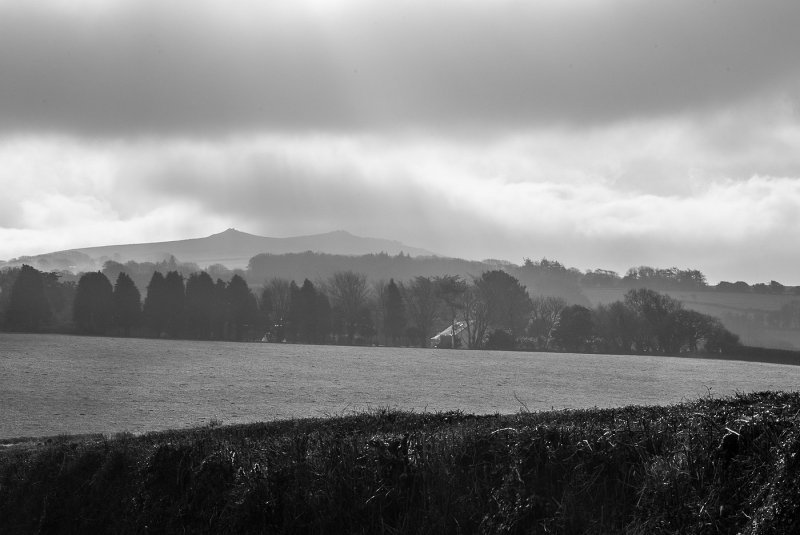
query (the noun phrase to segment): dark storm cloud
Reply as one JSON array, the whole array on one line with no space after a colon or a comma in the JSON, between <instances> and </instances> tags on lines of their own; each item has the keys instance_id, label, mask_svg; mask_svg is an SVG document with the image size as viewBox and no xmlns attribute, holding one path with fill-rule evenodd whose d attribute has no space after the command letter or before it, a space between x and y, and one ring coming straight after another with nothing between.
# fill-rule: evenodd
<instances>
[{"instance_id":1,"label":"dark storm cloud","mask_svg":"<svg viewBox=\"0 0 800 535\"><path fill-rule=\"evenodd\" d=\"M401 128L429 130L472 128L515 129L554 124L585 125L719 108L760 93L788 92L798 81L800 3L782 0L709 2L703 1L638 2L621 0L609 2L455 2L349 3L325 8L323 3L241 3L209 5L192 2L133 2L82 12L46 8L44 3L0 4L0 129L6 133L48 131L94 135L210 135L257 131L338 131Z\"/></svg>"}]
</instances>

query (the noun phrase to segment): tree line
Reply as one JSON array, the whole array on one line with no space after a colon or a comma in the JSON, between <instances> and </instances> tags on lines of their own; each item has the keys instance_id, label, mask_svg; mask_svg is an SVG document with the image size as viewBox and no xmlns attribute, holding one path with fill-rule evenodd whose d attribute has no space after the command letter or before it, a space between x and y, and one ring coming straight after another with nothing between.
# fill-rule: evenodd
<instances>
[{"instance_id":1,"label":"tree line","mask_svg":"<svg viewBox=\"0 0 800 535\"><path fill-rule=\"evenodd\" d=\"M647 288L629 290L622 301L590 308L581 304L570 304L562 297L543 295L531 296L520 280L503 270L491 270L469 280L459 275L419 276L407 281L368 281L366 275L349 270L337 272L324 281L305 280L300 284L285 278L271 278L254 291L240 274L234 274L226 281L201 270L185 276L176 270L152 273L143 298L132 277L120 270L113 284L104 272L83 273L77 281L59 282L57 274L43 273L25 264L11 277L0 277L0 319L7 330L36 332L47 331L102 335L223 340L257 340L292 343L407 346L588 352L674 354L683 353L723 353L736 348L739 340L714 317L683 308L680 301Z\"/></svg>"},{"instance_id":2,"label":"tree line","mask_svg":"<svg viewBox=\"0 0 800 535\"><path fill-rule=\"evenodd\" d=\"M613 354L658 354L673 355L683 353L729 354L739 347L739 338L725 328L718 318L692 310L685 309L679 301L671 297L646 288L628 290L623 300L591 309L578 305L566 306L557 316L550 340L558 349L579 352L597 352Z\"/></svg>"},{"instance_id":3,"label":"tree line","mask_svg":"<svg viewBox=\"0 0 800 535\"><path fill-rule=\"evenodd\" d=\"M266 280L276 277L300 282L307 278L316 282L327 281L334 273L350 271L363 274L371 281L380 280L411 281L418 276L432 278L449 274L468 279L486 271L502 270L517 278L528 290L531 295L562 297L572 304L591 305L586 293L597 288L637 289L647 288L663 292L683 291L698 292L712 291L730 293L787 295L800 295L800 287L786 286L778 282L750 284L742 281L732 282L723 281L715 285L710 285L701 271L695 269L657 268L646 266L633 267L623 274L608 270L599 269L582 271L545 258L536 261L526 258L521 266L498 260L469 261L451 258L431 257L413 257L403 254L391 256L385 253L356 256L335 255L307 252L284 254L262 254L252 257L246 269L230 269L220 264L214 264L203 269L214 280L228 281L237 274L256 289L260 289ZM128 274L143 294L154 272L176 271L185 278L202 270L196 263L180 262L172 256L160 262L143 262L106 260L101 270L113 283L121 272ZM12 278L19 268L0 268L0 291L4 279ZM61 283L72 281L76 283L78 276L68 271L57 273Z\"/></svg>"},{"instance_id":4,"label":"tree line","mask_svg":"<svg viewBox=\"0 0 800 535\"><path fill-rule=\"evenodd\" d=\"M83 273L77 281L58 281L58 274L44 273L26 265L13 272L5 271L0 279L0 322L6 330L30 332L73 332L78 334L238 340L245 339L247 328L257 328L258 306L247 284L241 276L235 275L227 282L218 279L215 283L205 271L195 273L186 278L176 271L170 271L165 275L156 270L151 277L144 300L132 278L125 272L118 273L114 285L103 272Z\"/></svg>"},{"instance_id":5,"label":"tree line","mask_svg":"<svg viewBox=\"0 0 800 535\"><path fill-rule=\"evenodd\" d=\"M767 283L756 283L751 285L743 281L732 282L722 281L714 285L709 285L705 275L700 271L695 269L663 268L655 268L648 266L631 267L623 277L613 271L600 269L588 270L584 274L576 273L581 286L586 287L625 287L633 289L642 287L657 290L696 291L714 291L732 293L748 293L782 295L786 294L800 295L800 287L786 286L774 280Z\"/></svg>"}]
</instances>

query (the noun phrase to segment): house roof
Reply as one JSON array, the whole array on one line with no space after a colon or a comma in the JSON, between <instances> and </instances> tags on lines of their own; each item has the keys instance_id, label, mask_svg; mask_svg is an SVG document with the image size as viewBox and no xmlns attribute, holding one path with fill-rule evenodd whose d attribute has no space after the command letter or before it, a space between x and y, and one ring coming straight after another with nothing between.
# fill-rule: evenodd
<instances>
[{"instance_id":1,"label":"house roof","mask_svg":"<svg viewBox=\"0 0 800 535\"><path fill-rule=\"evenodd\" d=\"M431 340L439 340L443 336L453 336L453 325L450 325L445 329L431 338ZM459 334L467 328L467 323L463 321L455 321L455 335Z\"/></svg>"}]
</instances>

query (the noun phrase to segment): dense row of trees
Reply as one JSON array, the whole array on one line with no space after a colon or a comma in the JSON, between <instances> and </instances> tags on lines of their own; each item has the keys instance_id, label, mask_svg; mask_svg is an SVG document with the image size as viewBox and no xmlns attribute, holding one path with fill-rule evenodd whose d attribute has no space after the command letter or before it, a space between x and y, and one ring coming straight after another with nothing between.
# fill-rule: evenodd
<instances>
[{"instance_id":1,"label":"dense row of trees","mask_svg":"<svg viewBox=\"0 0 800 535\"><path fill-rule=\"evenodd\" d=\"M205 271L190 275L186 280L178 271L168 271L165 277L159 270L152 274L144 301L133 279L125 272L118 273L114 286L103 272L84 273L77 281L59 281L56 273L43 273L26 265L19 269L0 272L0 299L1 323L7 330L32 332L49 331L101 335L176 337L207 339L243 339L264 328L260 321L257 301L242 277L235 274L228 283L218 279L215 283Z\"/></svg>"},{"instance_id":2,"label":"dense row of trees","mask_svg":"<svg viewBox=\"0 0 800 535\"><path fill-rule=\"evenodd\" d=\"M43 273L29 266L25 265L20 268L0 270L0 327L16 331L26 331L55 330L71 321L76 285L74 281L62 281L57 273Z\"/></svg>"},{"instance_id":3,"label":"dense row of trees","mask_svg":"<svg viewBox=\"0 0 800 535\"><path fill-rule=\"evenodd\" d=\"M245 280L236 274L227 282L217 278L216 283L206 271L191 274L187 279L177 271L170 271L165 275L157 271L152 276L148 285L145 299L142 303L139 293L132 281L125 273L120 273L114 288L114 323L111 328L126 335L133 331L149 336L214 340L242 340L254 337L263 327L256 300ZM76 297L76 324L80 327ZM102 273L95 273L94 278L106 278ZM82 282L92 274L82 276Z\"/></svg>"},{"instance_id":4,"label":"dense row of trees","mask_svg":"<svg viewBox=\"0 0 800 535\"><path fill-rule=\"evenodd\" d=\"M501 270L513 276L525 285L531 295L561 297L571 304L591 305L586 293L597 288L614 288L623 290L645 288L663 292L688 291L712 291L738 293L781 295L800 295L800 287L785 286L777 281L752 285L742 281L732 282L723 281L715 285L709 285L704 274L694 269L635 267L621 275L613 271L599 269L582 271L545 258L537 261L526 259L521 266L498 260L485 260L480 262L438 257L412 257L402 254L391 256L383 253L359 256L332 255L308 252L279 255L263 254L252 257L246 269L232 270L219 264L206 267L204 271L214 280L228 281L237 274L256 289L272 277L301 281L307 278L317 282L326 281L336 273L349 272L364 274L370 281L392 278L397 281L411 281L420 276L432 279L446 274L459 276L464 280L470 280L486 271ZM197 264L181 262L172 257L160 262L120 262L107 260L100 271L113 283L123 271L130 277L143 295L154 273L175 271L185 278L202 270ZM77 282L77 276L63 270L57 275L47 273L46 291L56 283ZM5 279L14 278L19 269L2 268L0 272L0 292ZM63 313L52 321L59 324L70 320L71 311L64 317ZM6 298L0 293L0 306Z\"/></svg>"},{"instance_id":5,"label":"dense row of trees","mask_svg":"<svg viewBox=\"0 0 800 535\"><path fill-rule=\"evenodd\" d=\"M64 307L71 307L68 330L85 334L229 340L262 339L281 342L371 344L429 346L433 336L449 327L448 333L435 339L439 347L583 351L670 354L701 351L724 352L737 345L737 339L716 319L682 307L679 301L645 287L628 291L624 300L592 309L551 294L531 297L524 283L504 270L490 270L468 280L458 275L418 276L406 282L382 281L370 283L365 275L351 271L336 272L326 280L315 283L306 278L301 285L284 278L272 278L254 293L241 275L233 274L227 282L200 270L186 276L176 270L152 272L143 300L135 280L124 270L118 270L114 285L104 272L85 273L75 282L59 282L58 277L24 265L11 277L0 277L0 293L5 326L12 330L28 331L57 330L52 327L64 324ZM564 269L559 263L526 263L530 277L542 277ZM687 275L699 281L697 273Z\"/></svg>"},{"instance_id":6,"label":"dense row of trees","mask_svg":"<svg viewBox=\"0 0 800 535\"><path fill-rule=\"evenodd\" d=\"M591 351L609 353L632 353L677 354L685 352L728 353L739 344L738 337L727 330L717 318L684 308L679 301L649 289L642 288L628 291L623 301L619 301L590 310L578 305L569 306L562 310L554 328L553 341L561 349L573 351Z\"/></svg>"},{"instance_id":7,"label":"dense row of trees","mask_svg":"<svg viewBox=\"0 0 800 535\"><path fill-rule=\"evenodd\" d=\"M785 286L776 281L767 283L721 282L716 285L709 285L704 274L697 269L659 268L644 266L630 268L624 275L608 270L596 269L583 272L546 258L539 260L526 259L521 266L494 260L475 262L437 257L415 258L404 255L391 256L382 254L354 257L306 252L286 255L259 255L253 257L246 270L231 270L218 264L205 269L213 279L229 280L236 273L253 286L258 286L272 277L299 281L305 278L327 280L335 273L352 271L366 275L368 280L379 280L383 277L409 281L420 275L432 279L448 273L469 280L481 273L500 269L517 278L528 290L531 295L561 297L571 304L591 305L583 290L594 288L618 288L623 290L645 288L661 291L712 291L732 293L783 295L800 295L800 287ZM164 261L139 263L130 261L124 264L108 260L101 271L113 282L121 271L128 273L142 292L155 271L176 271L186 277L201 270L196 264L180 262L171 257Z\"/></svg>"}]
</instances>

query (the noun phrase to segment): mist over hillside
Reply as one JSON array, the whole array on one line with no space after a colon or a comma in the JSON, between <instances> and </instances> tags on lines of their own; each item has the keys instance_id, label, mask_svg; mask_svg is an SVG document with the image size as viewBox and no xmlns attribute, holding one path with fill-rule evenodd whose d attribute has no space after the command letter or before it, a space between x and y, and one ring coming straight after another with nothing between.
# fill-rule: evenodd
<instances>
[{"instance_id":1,"label":"mist over hillside","mask_svg":"<svg viewBox=\"0 0 800 535\"><path fill-rule=\"evenodd\" d=\"M497 267L483 262L434 256L412 257L404 254L390 255L385 253L354 256L323 254L305 252L280 255L272 254L261 254L250 259L246 272L247 280L253 285L261 285L265 280L275 277L290 279L301 283L305 278L312 281L325 280L340 271L352 271L365 274L368 279L373 281L394 279L398 281L409 280L419 276L432 277L447 275L457 275L466 279L479 276L484 272Z\"/></svg>"}]
</instances>

